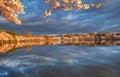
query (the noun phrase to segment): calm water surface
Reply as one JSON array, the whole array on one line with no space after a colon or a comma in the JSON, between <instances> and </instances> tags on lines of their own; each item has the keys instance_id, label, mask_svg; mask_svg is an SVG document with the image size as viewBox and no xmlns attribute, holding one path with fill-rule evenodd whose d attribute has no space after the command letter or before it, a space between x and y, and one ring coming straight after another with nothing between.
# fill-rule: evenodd
<instances>
[{"instance_id":1,"label":"calm water surface","mask_svg":"<svg viewBox=\"0 0 120 77\"><path fill-rule=\"evenodd\" d=\"M38 47L33 47L29 52L25 52L24 49L24 48L19 49L15 52L2 55L0 55L0 77L120 77L120 48L119 46L109 47L89 47L71 46L39 46L41 47L36 46Z\"/></svg>"}]
</instances>

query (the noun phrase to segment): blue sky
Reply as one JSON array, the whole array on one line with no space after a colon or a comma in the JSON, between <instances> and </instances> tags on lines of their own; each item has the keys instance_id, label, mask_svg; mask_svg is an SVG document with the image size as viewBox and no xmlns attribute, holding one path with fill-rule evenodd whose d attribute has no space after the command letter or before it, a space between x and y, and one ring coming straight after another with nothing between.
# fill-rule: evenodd
<instances>
[{"instance_id":1,"label":"blue sky","mask_svg":"<svg viewBox=\"0 0 120 77\"><path fill-rule=\"evenodd\" d=\"M0 29L10 30L14 30L18 32L23 32L21 31L27 30L34 33L38 33L42 34L47 33L47 34L60 33L77 33L94 32L109 32L107 31L114 32L119 32L120 30L120 11L119 6L120 8L120 0L88 0L83 0L83 4L84 3L101 3L102 6L98 9L94 7L92 7L88 10L83 10L83 9L77 12L74 11L74 10L67 12L60 10L55 10L53 11L51 16L45 18L44 16L44 12L48 7L50 5L45 4L44 1L45 0L21 0L23 3L27 8L25 8L26 13L25 15L21 15L18 17L22 20L23 24L21 25L17 25L7 21L4 18L0 17Z\"/></svg>"}]
</instances>

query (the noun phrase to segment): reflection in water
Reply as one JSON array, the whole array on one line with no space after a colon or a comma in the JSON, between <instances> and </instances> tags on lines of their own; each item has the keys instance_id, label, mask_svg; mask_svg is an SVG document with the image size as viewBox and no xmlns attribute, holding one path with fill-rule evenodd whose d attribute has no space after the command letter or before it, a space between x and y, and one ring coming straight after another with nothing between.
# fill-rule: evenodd
<instances>
[{"instance_id":1,"label":"reflection in water","mask_svg":"<svg viewBox=\"0 0 120 77\"><path fill-rule=\"evenodd\" d=\"M26 52L27 51L31 50L31 47L34 46L40 46L53 45L57 45L72 46L107 46L116 45L120 45L120 33L112 33L108 32L104 33L94 33L78 34L66 34L50 35L39 35L37 36L33 35L32 37L31 33L29 36L16 35L13 37L12 35L5 32L0 33L3 34L1 35L5 37L1 37L0 44L0 53L4 53L12 51L14 51L19 48L25 47Z\"/></svg>"},{"instance_id":2,"label":"reflection in water","mask_svg":"<svg viewBox=\"0 0 120 77\"><path fill-rule=\"evenodd\" d=\"M8 54L6 55L0 56L0 77L35 77L33 76L40 77L60 77L58 76L67 77L119 77L120 75L119 71L120 69L120 63L119 59L120 51L119 53L120 48L118 47L81 47L73 46L75 47L63 46L47 46L45 47L34 47L31 51L31 52L24 53L26 52L20 52L12 54ZM21 50L16 50L19 51L23 51Z\"/></svg>"},{"instance_id":3,"label":"reflection in water","mask_svg":"<svg viewBox=\"0 0 120 77\"><path fill-rule=\"evenodd\" d=\"M20 48L24 47L25 52L26 51L30 51L32 48L32 46L47 46L54 45L58 45L61 46L59 45L66 46L109 46L116 45L120 45L120 40L88 40L76 41L78 42L74 41L73 42L59 41L43 41L39 42L41 41L37 42L36 40L32 41L26 41L18 42L10 43L0 44L1 45L0 48L0 53L3 54L9 52L15 51Z\"/></svg>"},{"instance_id":4,"label":"reflection in water","mask_svg":"<svg viewBox=\"0 0 120 77\"><path fill-rule=\"evenodd\" d=\"M67 37L63 38L59 39L61 40L46 40L42 41L38 40L32 40L26 41L24 40L16 42L2 43L0 45L0 51L3 55L0 56L0 77L45 77L119 77L120 75L120 60L119 62L120 54L120 49L119 44L120 46L120 40L119 38L115 39L105 39L102 37L104 39L101 39L97 38L97 40L89 39L79 40L72 37L74 39L71 39ZM29 52L22 52L21 48L23 48L27 51L31 51ZM19 51L12 54L8 52L13 52L15 51ZM33 48L31 47L34 46ZM107 46L109 47L104 47ZM9 54L4 54L7 53Z\"/></svg>"}]
</instances>

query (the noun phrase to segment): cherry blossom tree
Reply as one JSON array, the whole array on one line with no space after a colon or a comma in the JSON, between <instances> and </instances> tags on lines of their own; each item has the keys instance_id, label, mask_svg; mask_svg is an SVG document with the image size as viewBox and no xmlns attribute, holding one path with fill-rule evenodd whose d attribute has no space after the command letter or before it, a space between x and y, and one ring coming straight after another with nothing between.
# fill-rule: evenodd
<instances>
[{"instance_id":1,"label":"cherry blossom tree","mask_svg":"<svg viewBox=\"0 0 120 77\"><path fill-rule=\"evenodd\" d=\"M77 11L81 9L88 9L92 6L99 8L101 5L99 4L84 4L83 5L82 0L46 0L44 1L48 4L52 4L51 5L49 8L49 9L46 10L44 14L46 15L44 16L50 16L52 11L52 10L56 9L60 10L58 9L63 9L65 11L69 11L73 9L74 7L75 11Z\"/></svg>"},{"instance_id":2,"label":"cherry blossom tree","mask_svg":"<svg viewBox=\"0 0 120 77\"><path fill-rule=\"evenodd\" d=\"M8 20L17 24L21 24L21 20L18 19L18 14L24 14L25 13L24 10L24 5L21 5L23 4L19 1L21 0L0 0L0 12L4 18L6 18Z\"/></svg>"}]
</instances>

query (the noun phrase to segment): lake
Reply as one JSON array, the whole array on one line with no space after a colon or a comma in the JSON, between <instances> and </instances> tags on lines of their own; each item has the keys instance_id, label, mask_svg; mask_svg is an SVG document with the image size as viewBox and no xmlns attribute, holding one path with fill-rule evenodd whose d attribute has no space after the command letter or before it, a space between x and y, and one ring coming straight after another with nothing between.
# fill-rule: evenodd
<instances>
[{"instance_id":1,"label":"lake","mask_svg":"<svg viewBox=\"0 0 120 77\"><path fill-rule=\"evenodd\" d=\"M105 46L100 47L94 46L95 47L79 46L35 46L31 49L30 47L29 51L23 51L26 49L22 47L13 52L0 55L0 77L119 77L120 75L120 60L119 62L120 56L120 47L118 46Z\"/></svg>"}]
</instances>

